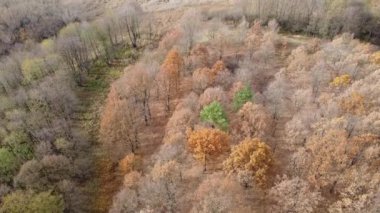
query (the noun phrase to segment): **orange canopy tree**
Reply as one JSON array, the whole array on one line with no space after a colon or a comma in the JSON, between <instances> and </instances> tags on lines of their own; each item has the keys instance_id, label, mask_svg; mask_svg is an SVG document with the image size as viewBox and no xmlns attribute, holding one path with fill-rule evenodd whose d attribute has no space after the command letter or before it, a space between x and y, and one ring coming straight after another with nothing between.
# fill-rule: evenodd
<instances>
[{"instance_id":1,"label":"orange canopy tree","mask_svg":"<svg viewBox=\"0 0 380 213\"><path fill-rule=\"evenodd\" d=\"M171 84L174 85L176 90L178 90L179 83L182 70L184 66L184 62L182 57L179 52L175 49L171 49L173 50L170 50L165 59L161 67L162 72L165 72L167 76L170 80Z\"/></svg>"},{"instance_id":2,"label":"orange canopy tree","mask_svg":"<svg viewBox=\"0 0 380 213\"><path fill-rule=\"evenodd\" d=\"M229 136L224 132L220 130L216 129L209 129L206 128L198 130L188 132L188 146L189 150L197 160L202 161L204 166L204 171L206 171L207 161L211 158L220 156L223 153L229 150Z\"/></svg>"}]
</instances>

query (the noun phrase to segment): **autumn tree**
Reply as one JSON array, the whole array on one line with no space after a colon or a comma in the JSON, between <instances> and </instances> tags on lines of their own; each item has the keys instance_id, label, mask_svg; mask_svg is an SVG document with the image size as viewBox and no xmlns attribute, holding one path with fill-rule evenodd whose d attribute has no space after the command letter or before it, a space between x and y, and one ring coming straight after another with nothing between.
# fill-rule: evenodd
<instances>
[{"instance_id":1,"label":"autumn tree","mask_svg":"<svg viewBox=\"0 0 380 213\"><path fill-rule=\"evenodd\" d=\"M308 179L311 184L317 188L321 189L321 192L330 195L340 194L344 191L349 190L349 184L358 181L353 179L357 176L352 174L356 171L363 174L369 174L374 175L374 170L370 169L367 163L370 161L363 156L365 150L369 150L374 144L379 142L378 136L368 134L356 136L349 138L347 131L339 129L329 129L322 134L317 134L310 138L306 145L311 154L311 163L308 169ZM364 187L370 187L368 185Z\"/></svg>"},{"instance_id":2,"label":"autumn tree","mask_svg":"<svg viewBox=\"0 0 380 213\"><path fill-rule=\"evenodd\" d=\"M245 202L244 195L245 195L238 183L231 178L227 177L220 173L212 174L202 181L196 190L193 194L194 203L192 208L192 212L208 213L209 212L252 212L246 207L250 204Z\"/></svg>"},{"instance_id":3,"label":"autumn tree","mask_svg":"<svg viewBox=\"0 0 380 213\"><path fill-rule=\"evenodd\" d=\"M380 64L380 51L378 51L374 53L371 55L371 58L372 62L377 63L375 64Z\"/></svg>"},{"instance_id":4,"label":"autumn tree","mask_svg":"<svg viewBox=\"0 0 380 213\"><path fill-rule=\"evenodd\" d=\"M339 87L343 87L347 86L351 83L352 79L351 81L351 76L347 74L343 74L345 75L338 76L335 78L333 80L330 84L331 86L339 88Z\"/></svg>"},{"instance_id":5,"label":"autumn tree","mask_svg":"<svg viewBox=\"0 0 380 213\"><path fill-rule=\"evenodd\" d=\"M175 85L175 89L178 89L179 84L182 73L184 66L184 62L182 57L180 53L175 49L171 49L168 53L161 67L162 72L166 72L171 82L171 83Z\"/></svg>"},{"instance_id":6,"label":"autumn tree","mask_svg":"<svg viewBox=\"0 0 380 213\"><path fill-rule=\"evenodd\" d=\"M194 156L197 160L202 161L204 167L204 171L206 171L207 162L212 158L217 157L222 154L226 152L229 148L229 136L225 133L219 130L215 129L208 129L204 128L204 129L197 130L188 132L188 146L189 150Z\"/></svg>"},{"instance_id":7,"label":"autumn tree","mask_svg":"<svg viewBox=\"0 0 380 213\"><path fill-rule=\"evenodd\" d=\"M204 92L199 98L199 102L201 107L203 107L210 104L215 101L220 103L224 106L227 106L228 100L228 98L225 91L224 91L222 87L209 87L211 88L207 88Z\"/></svg>"},{"instance_id":8,"label":"autumn tree","mask_svg":"<svg viewBox=\"0 0 380 213\"><path fill-rule=\"evenodd\" d=\"M178 201L180 193L179 187L182 180L182 176L180 164L175 161L170 161L162 164L156 163L148 177L143 181L143 186L140 191L143 199L143 203L148 206L158 211L172 212L176 212L178 208Z\"/></svg>"},{"instance_id":9,"label":"autumn tree","mask_svg":"<svg viewBox=\"0 0 380 213\"><path fill-rule=\"evenodd\" d=\"M191 50L190 55L190 60L193 68L197 68L208 67L209 63L210 55L208 48L204 45L198 44Z\"/></svg>"},{"instance_id":10,"label":"autumn tree","mask_svg":"<svg viewBox=\"0 0 380 213\"><path fill-rule=\"evenodd\" d=\"M236 131L241 134L245 137L265 137L269 135L271 130L273 126L273 120L269 113L262 105L254 104L251 102L246 102L243 106L238 112L235 121L234 120Z\"/></svg>"},{"instance_id":11,"label":"autumn tree","mask_svg":"<svg viewBox=\"0 0 380 213\"><path fill-rule=\"evenodd\" d=\"M108 95L106 105L101 118L100 127L100 135L102 140L109 150L113 153L112 157L116 160L120 159L124 153L125 149L129 149L133 153L135 153L139 146L139 131L138 127L141 122L139 115L133 100L121 99L115 85L113 85Z\"/></svg>"},{"instance_id":12,"label":"autumn tree","mask_svg":"<svg viewBox=\"0 0 380 213\"><path fill-rule=\"evenodd\" d=\"M141 157L132 153L127 155L119 162L119 169L122 174L126 174L136 170L140 169L141 165Z\"/></svg>"},{"instance_id":13,"label":"autumn tree","mask_svg":"<svg viewBox=\"0 0 380 213\"><path fill-rule=\"evenodd\" d=\"M365 98L360 93L354 92L349 95L350 96L345 97L341 100L340 105L343 111L347 113L352 113L350 114L358 115L363 114L366 110L365 102Z\"/></svg>"},{"instance_id":14,"label":"autumn tree","mask_svg":"<svg viewBox=\"0 0 380 213\"><path fill-rule=\"evenodd\" d=\"M287 100L290 94L289 93L289 85L285 75L284 70L281 71L275 74L275 80L269 84L266 91L264 93L265 96L270 105L269 106L272 112L275 119L278 119L279 114L282 113L288 109L288 100Z\"/></svg>"},{"instance_id":15,"label":"autumn tree","mask_svg":"<svg viewBox=\"0 0 380 213\"><path fill-rule=\"evenodd\" d=\"M117 193L113 200L112 206L110 208L109 212L111 213L130 212L136 212L139 202L138 195L135 191L128 188L124 188L119 192Z\"/></svg>"},{"instance_id":16,"label":"autumn tree","mask_svg":"<svg viewBox=\"0 0 380 213\"><path fill-rule=\"evenodd\" d=\"M226 72L226 67L223 61L222 60L218 60L218 62L217 60L211 69L211 77L213 83L216 80L217 76L224 72Z\"/></svg>"},{"instance_id":17,"label":"autumn tree","mask_svg":"<svg viewBox=\"0 0 380 213\"><path fill-rule=\"evenodd\" d=\"M224 170L230 174L239 172L241 170L246 170L252 172L255 183L261 187L265 187L268 183L269 176L270 170L274 160L272 154L270 147L263 142L259 139L255 138L256 139L245 139L239 144L233 147L230 155L228 159L224 163Z\"/></svg>"},{"instance_id":18,"label":"autumn tree","mask_svg":"<svg viewBox=\"0 0 380 213\"><path fill-rule=\"evenodd\" d=\"M176 133L185 133L186 129L188 128L192 128L194 125L196 121L196 115L192 110L187 108L182 108L184 109L175 110L172 116L169 120L166 126L165 135L170 136Z\"/></svg>"},{"instance_id":19,"label":"autumn tree","mask_svg":"<svg viewBox=\"0 0 380 213\"><path fill-rule=\"evenodd\" d=\"M130 172L124 176L124 178L123 185L127 188L133 189L137 189L138 188L138 184L142 176L140 172L134 171L132 171Z\"/></svg>"},{"instance_id":20,"label":"autumn tree","mask_svg":"<svg viewBox=\"0 0 380 213\"><path fill-rule=\"evenodd\" d=\"M142 105L141 106L143 113L145 124L148 125L152 115L151 114L150 100L152 87L154 78L154 73L150 72L149 68L141 64L137 64L131 68L131 69L126 75L122 77L122 83L125 90L126 90L124 96L133 96L135 101Z\"/></svg>"},{"instance_id":21,"label":"autumn tree","mask_svg":"<svg viewBox=\"0 0 380 213\"><path fill-rule=\"evenodd\" d=\"M212 82L212 70L206 67L204 68L199 68L194 71L192 77L192 84L193 90L199 94L205 90Z\"/></svg>"},{"instance_id":22,"label":"autumn tree","mask_svg":"<svg viewBox=\"0 0 380 213\"><path fill-rule=\"evenodd\" d=\"M228 120L225 112L223 109L223 108L219 102L215 101L212 102L212 103L206 106L201 110L200 115L202 121L207 122L213 125L214 127L214 125L218 128L222 130L227 130L228 128Z\"/></svg>"},{"instance_id":23,"label":"autumn tree","mask_svg":"<svg viewBox=\"0 0 380 213\"><path fill-rule=\"evenodd\" d=\"M314 192L306 181L301 179L298 177L291 179L283 176L282 180L278 181L275 186L271 188L269 193L269 197L275 201L275 205L272 206L274 211L279 212L307 212L309 213L314 212L319 204L323 199L319 192Z\"/></svg>"},{"instance_id":24,"label":"autumn tree","mask_svg":"<svg viewBox=\"0 0 380 213\"><path fill-rule=\"evenodd\" d=\"M170 50L161 66L161 69L157 77L159 79L157 79L161 88L161 90L164 96L165 102L165 107L167 112L171 111L170 110L170 101L178 92L182 69L183 71L183 62L184 64L182 57L179 52L175 49L171 49L173 50Z\"/></svg>"}]
</instances>

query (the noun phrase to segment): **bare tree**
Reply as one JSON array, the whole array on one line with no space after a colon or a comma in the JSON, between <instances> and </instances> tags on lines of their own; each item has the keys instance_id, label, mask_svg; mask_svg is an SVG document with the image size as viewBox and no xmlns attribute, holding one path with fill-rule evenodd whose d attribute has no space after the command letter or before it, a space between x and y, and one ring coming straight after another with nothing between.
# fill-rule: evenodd
<instances>
[{"instance_id":1,"label":"bare tree","mask_svg":"<svg viewBox=\"0 0 380 213\"><path fill-rule=\"evenodd\" d=\"M139 4L135 1L131 0L132 1L127 1L122 7L120 11L121 16L122 18L122 22L126 28L129 40L133 48L137 48L140 44L141 35L142 31L142 26L141 24L143 20L143 13L142 9Z\"/></svg>"}]
</instances>

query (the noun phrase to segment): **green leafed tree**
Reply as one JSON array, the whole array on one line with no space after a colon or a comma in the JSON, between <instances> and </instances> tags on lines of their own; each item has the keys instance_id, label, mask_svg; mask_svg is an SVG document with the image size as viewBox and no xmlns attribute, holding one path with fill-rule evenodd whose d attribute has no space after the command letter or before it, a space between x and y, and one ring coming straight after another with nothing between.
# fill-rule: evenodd
<instances>
[{"instance_id":1,"label":"green leafed tree","mask_svg":"<svg viewBox=\"0 0 380 213\"><path fill-rule=\"evenodd\" d=\"M239 110L246 102L252 101L253 97L253 94L251 88L248 86L244 86L244 87L235 93L233 101L233 106L235 110Z\"/></svg>"},{"instance_id":2,"label":"green leafed tree","mask_svg":"<svg viewBox=\"0 0 380 213\"><path fill-rule=\"evenodd\" d=\"M222 105L218 102L215 101L210 104L204 107L201 112L200 115L201 119L203 122L207 122L218 128L222 130L227 130L228 126L228 120L225 112L223 109Z\"/></svg>"},{"instance_id":3,"label":"green leafed tree","mask_svg":"<svg viewBox=\"0 0 380 213\"><path fill-rule=\"evenodd\" d=\"M25 132L21 131L14 131L8 135L4 140L4 145L8 147L11 152L17 157L17 159L25 161L31 159L33 156L33 149L30 140L28 136Z\"/></svg>"},{"instance_id":4,"label":"green leafed tree","mask_svg":"<svg viewBox=\"0 0 380 213\"><path fill-rule=\"evenodd\" d=\"M64 211L64 202L61 196L54 195L50 192L45 192L37 193L30 191L24 192L26 191L16 191L4 197L3 204L0 209L0 213L19 213L24 212L37 213L50 213L48 212L60 213Z\"/></svg>"},{"instance_id":5,"label":"green leafed tree","mask_svg":"<svg viewBox=\"0 0 380 213\"><path fill-rule=\"evenodd\" d=\"M0 181L4 181L7 182L11 181L13 174L18 167L18 161L16 157L12 152L5 148L1 148L0 151Z\"/></svg>"}]
</instances>

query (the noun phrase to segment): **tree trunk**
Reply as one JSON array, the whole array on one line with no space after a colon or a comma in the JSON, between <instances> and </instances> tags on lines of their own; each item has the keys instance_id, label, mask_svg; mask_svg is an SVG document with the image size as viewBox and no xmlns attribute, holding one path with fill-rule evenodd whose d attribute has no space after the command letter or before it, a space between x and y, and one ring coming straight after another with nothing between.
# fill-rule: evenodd
<instances>
[{"instance_id":1,"label":"tree trunk","mask_svg":"<svg viewBox=\"0 0 380 213\"><path fill-rule=\"evenodd\" d=\"M205 153L204 157L203 162L204 160L204 172L208 171L207 170L206 166L207 164L207 157Z\"/></svg>"}]
</instances>

